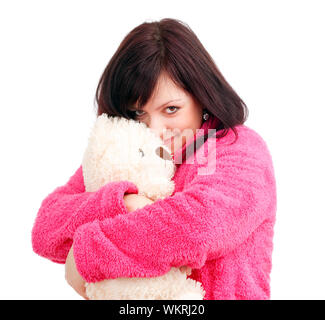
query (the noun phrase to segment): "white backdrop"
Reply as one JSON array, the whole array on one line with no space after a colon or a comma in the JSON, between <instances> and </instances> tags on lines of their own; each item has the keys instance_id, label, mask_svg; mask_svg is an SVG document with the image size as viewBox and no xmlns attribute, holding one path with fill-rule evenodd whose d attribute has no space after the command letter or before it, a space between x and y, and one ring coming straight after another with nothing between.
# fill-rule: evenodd
<instances>
[{"instance_id":1,"label":"white backdrop","mask_svg":"<svg viewBox=\"0 0 325 320\"><path fill-rule=\"evenodd\" d=\"M325 24L323 1L259 1L138 1L10 1L0 1L1 57L0 61L1 205L0 244L1 264L0 299L80 299L64 280L64 265L56 264L36 255L31 248L31 228L42 200L58 186L63 185L79 166L92 124L95 118L94 105L95 90L101 74L111 57L126 34L142 22L157 20L167 17L179 19L189 24L214 59L222 73L246 103L250 112L246 125L257 131L267 143L273 158L277 183L278 201L271 280L271 299L325 299L325 256L324 155L324 90L325 58L324 37Z\"/></svg>"}]
</instances>

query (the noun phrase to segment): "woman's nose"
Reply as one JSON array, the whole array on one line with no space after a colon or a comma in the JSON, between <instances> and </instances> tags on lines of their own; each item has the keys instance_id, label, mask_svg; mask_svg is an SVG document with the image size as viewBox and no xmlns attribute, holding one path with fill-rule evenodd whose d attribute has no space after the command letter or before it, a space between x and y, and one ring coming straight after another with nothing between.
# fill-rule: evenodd
<instances>
[{"instance_id":1,"label":"woman's nose","mask_svg":"<svg viewBox=\"0 0 325 320\"><path fill-rule=\"evenodd\" d=\"M150 120L148 124L147 125L158 137L163 138L164 132L166 132L167 129L163 123L161 123L161 121L154 120Z\"/></svg>"}]
</instances>

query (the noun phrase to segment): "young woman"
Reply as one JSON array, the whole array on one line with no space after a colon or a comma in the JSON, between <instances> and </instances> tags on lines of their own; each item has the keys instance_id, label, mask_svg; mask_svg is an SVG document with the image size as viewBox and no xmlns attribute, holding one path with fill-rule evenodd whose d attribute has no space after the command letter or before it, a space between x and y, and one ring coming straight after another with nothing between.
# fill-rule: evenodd
<instances>
[{"instance_id":1,"label":"young woman","mask_svg":"<svg viewBox=\"0 0 325 320\"><path fill-rule=\"evenodd\" d=\"M177 169L174 176L175 190L172 196L154 202L137 194L137 186L127 181L108 183L96 192L85 192L81 165L65 185L57 188L44 199L37 215L32 233L33 248L35 252L53 261L66 264L66 280L81 295L85 297L84 283L119 277L154 277L163 275L172 267L189 266L193 270L189 277L201 282L205 290L205 300L222 299L270 299L270 278L276 205L276 186L271 156L264 140L253 130L244 125L247 115L246 105L227 82L199 40L190 28L179 20L165 19L158 22L143 23L130 32L122 42L104 71L97 88L96 99L98 107L97 116L105 112L110 116L119 116L143 122L158 134L171 149Z\"/></svg>"}]
</instances>

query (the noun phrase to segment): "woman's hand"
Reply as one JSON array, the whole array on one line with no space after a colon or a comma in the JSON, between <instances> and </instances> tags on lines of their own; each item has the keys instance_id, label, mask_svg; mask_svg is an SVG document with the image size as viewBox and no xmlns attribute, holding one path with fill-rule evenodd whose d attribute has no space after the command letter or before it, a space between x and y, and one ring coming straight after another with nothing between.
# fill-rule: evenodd
<instances>
[{"instance_id":1,"label":"woman's hand","mask_svg":"<svg viewBox=\"0 0 325 320\"><path fill-rule=\"evenodd\" d=\"M153 201L147 197L136 194L127 194L125 195L124 196L124 200L126 207L129 212L135 211L137 209L142 208L147 205L153 203Z\"/></svg>"},{"instance_id":2,"label":"woman's hand","mask_svg":"<svg viewBox=\"0 0 325 320\"><path fill-rule=\"evenodd\" d=\"M87 300L89 299L86 295L85 281L81 276L78 271L76 267L75 260L73 254L73 246L72 246L68 254L65 265L65 278L69 285L80 295Z\"/></svg>"},{"instance_id":3,"label":"woman's hand","mask_svg":"<svg viewBox=\"0 0 325 320\"><path fill-rule=\"evenodd\" d=\"M76 267L75 260L73 254L73 245L68 254L65 265L65 276L66 280L71 287L80 295L84 298L88 300L88 298L86 295L85 281L79 273ZM124 197L126 207L129 212L135 211L136 209L144 207L145 205L153 203L153 201L145 196L141 196L137 194L126 194Z\"/></svg>"}]
</instances>

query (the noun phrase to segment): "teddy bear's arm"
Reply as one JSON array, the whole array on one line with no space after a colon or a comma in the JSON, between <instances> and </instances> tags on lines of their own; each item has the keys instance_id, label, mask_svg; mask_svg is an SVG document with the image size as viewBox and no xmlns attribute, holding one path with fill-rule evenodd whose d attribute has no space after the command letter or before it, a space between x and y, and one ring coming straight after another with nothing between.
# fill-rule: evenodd
<instances>
[{"instance_id":1,"label":"teddy bear's arm","mask_svg":"<svg viewBox=\"0 0 325 320\"><path fill-rule=\"evenodd\" d=\"M109 217L113 217L118 214L128 213L124 203L123 198L125 193L137 193L137 188L133 183L126 181L108 183L102 187L96 192L85 192L85 188L83 183L82 166L78 169L65 185L58 187L43 200L37 214L32 231L32 242L33 250L38 254L55 262L64 263L69 250L72 244L72 240L75 230L81 225L98 219L100 220Z\"/></svg>"}]
</instances>

